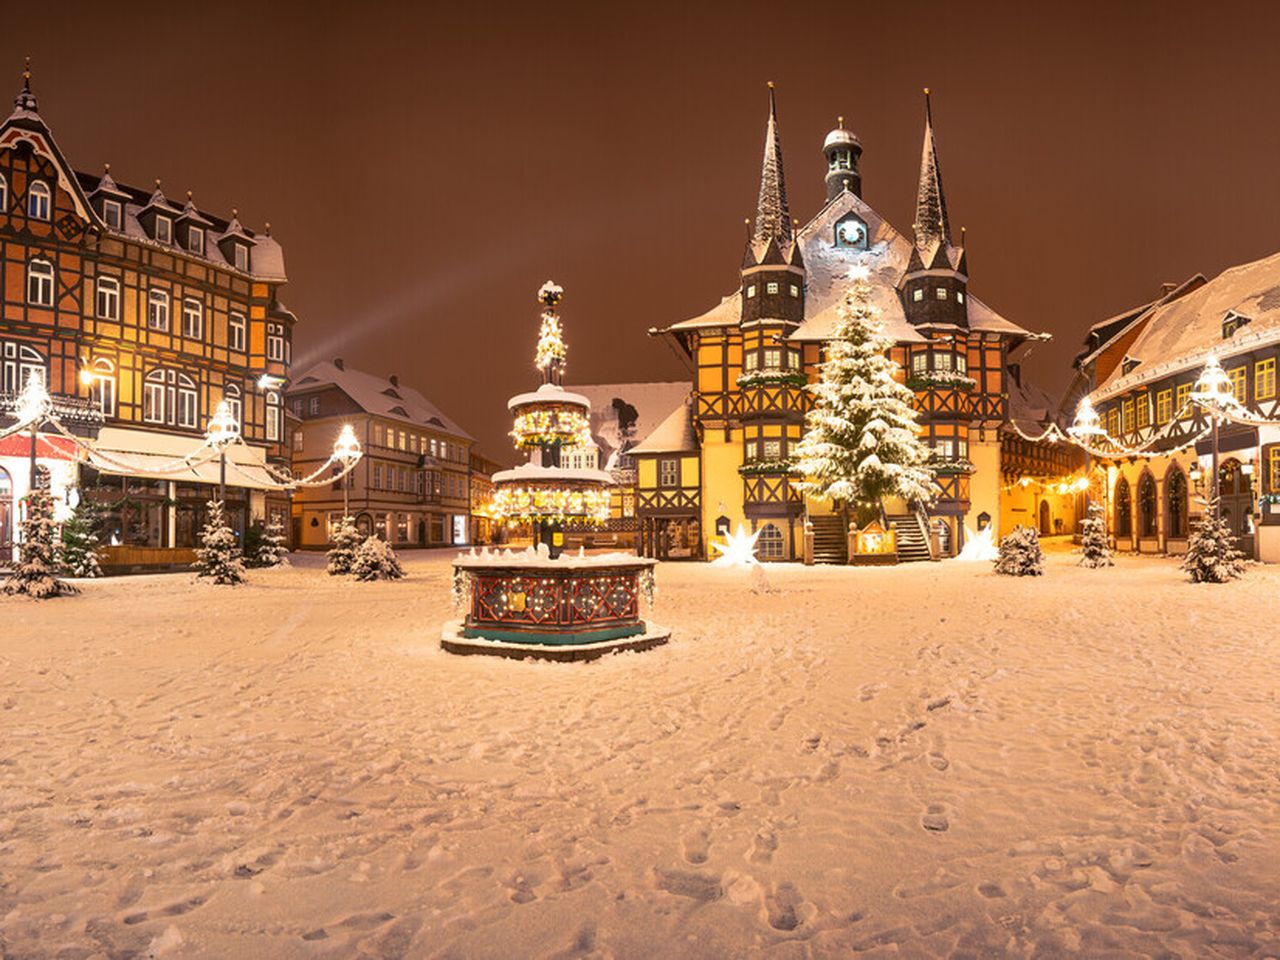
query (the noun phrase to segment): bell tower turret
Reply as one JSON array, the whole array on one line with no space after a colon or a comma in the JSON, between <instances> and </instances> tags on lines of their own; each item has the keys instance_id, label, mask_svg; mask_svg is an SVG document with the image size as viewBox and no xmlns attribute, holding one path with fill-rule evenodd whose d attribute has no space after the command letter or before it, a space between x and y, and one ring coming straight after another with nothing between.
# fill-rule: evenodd
<instances>
[{"instance_id":1,"label":"bell tower turret","mask_svg":"<svg viewBox=\"0 0 1280 960\"><path fill-rule=\"evenodd\" d=\"M858 137L851 131L844 128L843 117L839 117L837 127L828 134L823 145L823 152L827 165L825 180L828 202L839 196L843 191L847 190L857 196L861 197L861 178L859 168L859 163L862 147Z\"/></svg>"}]
</instances>

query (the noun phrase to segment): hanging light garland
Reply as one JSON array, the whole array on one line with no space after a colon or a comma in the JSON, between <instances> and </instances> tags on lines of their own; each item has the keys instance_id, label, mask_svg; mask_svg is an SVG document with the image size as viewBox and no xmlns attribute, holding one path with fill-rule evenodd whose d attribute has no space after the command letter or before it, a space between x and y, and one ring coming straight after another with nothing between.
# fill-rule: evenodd
<instances>
[{"instance_id":1,"label":"hanging light garland","mask_svg":"<svg viewBox=\"0 0 1280 960\"><path fill-rule=\"evenodd\" d=\"M562 485L505 484L495 491L492 506L494 513L510 521L523 522L536 521L558 523L575 523L602 524L610 518L611 494L607 488L575 488Z\"/></svg>"},{"instance_id":2,"label":"hanging light garland","mask_svg":"<svg viewBox=\"0 0 1280 960\"><path fill-rule=\"evenodd\" d=\"M587 445L591 442L589 418L576 406L537 405L525 408L515 416L511 435L517 448L536 448L548 443L569 446Z\"/></svg>"}]
</instances>

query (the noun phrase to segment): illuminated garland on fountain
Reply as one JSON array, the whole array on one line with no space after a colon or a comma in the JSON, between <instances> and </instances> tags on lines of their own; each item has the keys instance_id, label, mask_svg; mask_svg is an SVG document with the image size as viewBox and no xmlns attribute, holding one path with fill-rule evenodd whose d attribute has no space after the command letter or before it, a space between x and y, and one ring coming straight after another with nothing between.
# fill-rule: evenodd
<instances>
[{"instance_id":1,"label":"illuminated garland on fountain","mask_svg":"<svg viewBox=\"0 0 1280 960\"><path fill-rule=\"evenodd\" d=\"M564 446L590 445L591 441L589 418L576 407L568 406L550 406L529 408L517 414L510 434L518 448L528 449L540 447L546 444L560 444Z\"/></svg>"},{"instance_id":2,"label":"illuminated garland on fountain","mask_svg":"<svg viewBox=\"0 0 1280 960\"><path fill-rule=\"evenodd\" d=\"M607 521L610 513L611 495L608 489L577 489L551 485L545 486L504 485L496 490L492 501L494 510L510 522L526 522L539 521L557 523L583 523L597 525Z\"/></svg>"}]
</instances>

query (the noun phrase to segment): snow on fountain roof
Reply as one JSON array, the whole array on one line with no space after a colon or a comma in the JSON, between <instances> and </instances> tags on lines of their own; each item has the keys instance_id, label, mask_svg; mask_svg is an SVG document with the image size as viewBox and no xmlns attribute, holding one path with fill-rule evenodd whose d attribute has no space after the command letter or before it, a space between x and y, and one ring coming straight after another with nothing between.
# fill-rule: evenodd
<instances>
[{"instance_id":1,"label":"snow on fountain roof","mask_svg":"<svg viewBox=\"0 0 1280 960\"><path fill-rule=\"evenodd\" d=\"M622 552L587 555L582 547L577 554L565 553L555 559L550 558L546 545L539 544L537 548L527 547L522 550L512 549L505 550L484 548L479 551L473 548L468 552L458 554L452 565L459 568L504 567L559 569L580 569L601 567L640 566L653 567L657 561Z\"/></svg>"},{"instance_id":2,"label":"snow on fountain roof","mask_svg":"<svg viewBox=\"0 0 1280 960\"><path fill-rule=\"evenodd\" d=\"M508 409L511 410L517 407L540 402L553 402L580 406L590 409L591 403L588 398L580 394L571 392L556 384L550 383L544 383L536 391L520 394L513 397L508 401Z\"/></svg>"},{"instance_id":3,"label":"snow on fountain roof","mask_svg":"<svg viewBox=\"0 0 1280 960\"><path fill-rule=\"evenodd\" d=\"M529 463L525 463L514 468L497 472L492 475L492 483L524 481L573 481L609 485L613 484L613 478L609 473L598 469L554 467Z\"/></svg>"}]
</instances>

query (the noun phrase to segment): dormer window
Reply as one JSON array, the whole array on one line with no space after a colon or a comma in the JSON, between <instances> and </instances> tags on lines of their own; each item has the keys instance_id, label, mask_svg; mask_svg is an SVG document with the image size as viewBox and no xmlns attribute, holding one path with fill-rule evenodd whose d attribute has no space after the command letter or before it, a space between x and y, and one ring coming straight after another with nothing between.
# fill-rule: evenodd
<instances>
[{"instance_id":1,"label":"dormer window","mask_svg":"<svg viewBox=\"0 0 1280 960\"><path fill-rule=\"evenodd\" d=\"M49 187L43 181L34 180L29 188L28 203L28 216L33 219L49 221L51 215L51 193Z\"/></svg>"},{"instance_id":2,"label":"dormer window","mask_svg":"<svg viewBox=\"0 0 1280 960\"><path fill-rule=\"evenodd\" d=\"M118 230L122 230L123 220L123 208L119 201L107 199L103 201L103 219L109 229Z\"/></svg>"},{"instance_id":3,"label":"dormer window","mask_svg":"<svg viewBox=\"0 0 1280 960\"><path fill-rule=\"evenodd\" d=\"M172 243L173 236L172 229L172 219L168 217L158 215L155 219L155 238L158 242L165 243Z\"/></svg>"},{"instance_id":4,"label":"dormer window","mask_svg":"<svg viewBox=\"0 0 1280 960\"><path fill-rule=\"evenodd\" d=\"M1224 317L1222 325L1222 333L1223 339L1228 339L1238 330L1249 323L1252 318L1241 315L1233 311L1228 311Z\"/></svg>"},{"instance_id":5,"label":"dormer window","mask_svg":"<svg viewBox=\"0 0 1280 960\"><path fill-rule=\"evenodd\" d=\"M1131 372L1139 365L1141 361L1132 357L1125 356L1121 364L1122 374L1127 374Z\"/></svg>"},{"instance_id":6,"label":"dormer window","mask_svg":"<svg viewBox=\"0 0 1280 960\"><path fill-rule=\"evenodd\" d=\"M188 250L199 255L203 255L204 251L204 229L192 225L188 230L187 244Z\"/></svg>"},{"instance_id":7,"label":"dormer window","mask_svg":"<svg viewBox=\"0 0 1280 960\"><path fill-rule=\"evenodd\" d=\"M238 243L234 245L234 265L236 269L245 272L249 272L249 251L247 246L243 244Z\"/></svg>"}]
</instances>

